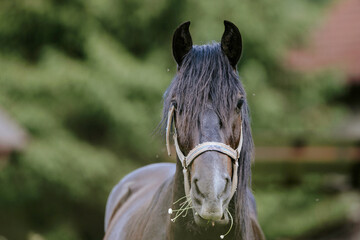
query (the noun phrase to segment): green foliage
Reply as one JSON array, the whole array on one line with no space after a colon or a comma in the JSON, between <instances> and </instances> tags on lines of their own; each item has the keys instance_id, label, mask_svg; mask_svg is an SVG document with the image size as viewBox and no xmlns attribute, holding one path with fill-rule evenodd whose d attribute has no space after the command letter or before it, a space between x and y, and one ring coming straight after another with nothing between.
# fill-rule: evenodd
<instances>
[{"instance_id":1,"label":"green foliage","mask_svg":"<svg viewBox=\"0 0 360 240\"><path fill-rule=\"evenodd\" d=\"M168 0L155 0L151 1L135 0L108 0L102 5L106 5L105 9L97 15L103 27L107 30L126 47L134 54L138 56L143 56L155 47L160 47L170 39L173 29L177 25L186 1Z\"/></svg>"},{"instance_id":2,"label":"green foliage","mask_svg":"<svg viewBox=\"0 0 360 240\"><path fill-rule=\"evenodd\" d=\"M0 206L16 206L22 209L28 218L35 218L27 228L42 232L67 219L72 213L71 209L81 203L81 207L93 211L92 215L97 225L91 229L83 228L88 235L92 230L91 239L101 238L104 204L111 188L120 178L142 163L154 162L155 156L161 154L161 147L151 134L157 124L160 114L160 109L155 109L156 103L160 103L161 93L158 86L150 83L147 76L160 75L154 67L145 67L140 71L136 71L140 63L115 46L112 41L103 36L95 34L90 36L87 47L93 49L86 62L74 60L51 48L46 49L41 60L35 65L10 57L0 57L1 75L0 79L1 105L30 133L30 141L26 151L20 156L16 165L3 169L0 184ZM42 222L48 218L46 210L53 211L52 221ZM38 204L48 204L47 201L53 201L49 208L41 209ZM113 66L126 66L128 67L119 69ZM27 234L25 229L20 240ZM26 210L30 205L34 210ZM63 209L60 212L52 209Z\"/></svg>"},{"instance_id":3,"label":"green foliage","mask_svg":"<svg viewBox=\"0 0 360 240\"><path fill-rule=\"evenodd\" d=\"M350 194L346 194L342 196L330 196L322 193L314 192L310 192L302 187L298 188L288 189L265 190L254 194L257 200L260 224L262 224L263 229L266 234L267 239L293 239L302 235L311 233L311 231L324 229L330 226L335 226L347 219L351 209L352 203L356 198Z\"/></svg>"},{"instance_id":4,"label":"green foliage","mask_svg":"<svg viewBox=\"0 0 360 240\"><path fill-rule=\"evenodd\" d=\"M2 0L0 4L0 104L29 134L29 144L26 150L0 172L0 234L15 239L101 239L105 200L112 186L124 175L142 164L154 162L165 155L165 149L158 137L152 135L160 119L162 95L175 72L176 67L171 55L171 35L176 26L187 19L192 21L191 30L195 44L203 44L212 39L219 40L223 31L222 21L226 19L238 24L244 39L244 53L239 65L239 71L247 90L253 118L253 130L257 143L284 143L295 136L315 136L321 140L326 139L327 130L333 125L343 111L341 107L329 105L329 101L341 91L341 75L332 72L302 75L288 71L282 61L288 47L304 43L309 25L313 24L325 2L285 0L238 1L232 0L221 1L109 0ZM271 199L259 193L260 205L283 198L282 194L277 194Z\"/></svg>"},{"instance_id":5,"label":"green foliage","mask_svg":"<svg viewBox=\"0 0 360 240\"><path fill-rule=\"evenodd\" d=\"M79 1L59 1L55 0L51 1L40 0L30 1L17 1L5 0L0 3L0 49L5 52L10 52L19 54L24 57L31 60L35 60L39 58L43 47L49 45L57 48L75 57L84 57L84 52L83 45L85 37L84 29L82 23L87 17L83 4Z\"/></svg>"}]
</instances>

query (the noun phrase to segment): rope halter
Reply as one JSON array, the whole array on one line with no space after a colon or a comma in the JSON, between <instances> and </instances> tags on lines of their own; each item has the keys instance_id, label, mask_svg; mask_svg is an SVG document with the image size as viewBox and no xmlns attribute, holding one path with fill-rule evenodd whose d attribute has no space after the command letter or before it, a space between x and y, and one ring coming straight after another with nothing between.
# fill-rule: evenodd
<instances>
[{"instance_id":1,"label":"rope halter","mask_svg":"<svg viewBox=\"0 0 360 240\"><path fill-rule=\"evenodd\" d=\"M233 167L231 194L231 199L235 193L237 186L238 178L237 174L239 165L238 160L240 156L241 151L243 142L243 138L242 123L241 126L241 130L240 139L238 147L234 149L228 145L220 142L205 142L198 145L189 152L187 156L184 155L179 146L178 141L176 127L174 123L174 131L173 138L176 151L178 157L183 167L184 182L185 194L187 197L190 193L190 186L189 179L188 168L197 157L203 153L209 151L214 151L222 153L228 156L232 159ZM166 130L166 143L167 151L169 156L171 155L170 146L170 132L175 110L175 106L173 105L169 108Z\"/></svg>"}]
</instances>

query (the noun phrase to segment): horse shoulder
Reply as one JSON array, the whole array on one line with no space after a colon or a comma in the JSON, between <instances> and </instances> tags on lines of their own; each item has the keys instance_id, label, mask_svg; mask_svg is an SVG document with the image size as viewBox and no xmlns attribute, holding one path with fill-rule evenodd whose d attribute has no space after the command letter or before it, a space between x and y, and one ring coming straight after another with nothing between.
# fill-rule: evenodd
<instances>
[{"instance_id":1,"label":"horse shoulder","mask_svg":"<svg viewBox=\"0 0 360 240\"><path fill-rule=\"evenodd\" d=\"M157 189L165 180L174 175L175 171L175 165L168 163L159 163L157 164L152 164L138 169L125 176L112 190L107 201L105 217L105 231L109 236L109 232L118 231L119 226L122 226L121 222L124 222L124 218L125 216L129 218L136 214L136 211L132 210L138 208L135 206L143 206L149 203Z\"/></svg>"}]
</instances>

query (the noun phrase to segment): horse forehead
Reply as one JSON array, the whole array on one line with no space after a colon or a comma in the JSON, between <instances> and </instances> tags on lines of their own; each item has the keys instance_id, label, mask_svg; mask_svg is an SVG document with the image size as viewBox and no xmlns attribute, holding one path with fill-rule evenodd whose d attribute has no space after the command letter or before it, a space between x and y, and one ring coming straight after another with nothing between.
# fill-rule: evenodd
<instances>
[{"instance_id":1,"label":"horse forehead","mask_svg":"<svg viewBox=\"0 0 360 240\"><path fill-rule=\"evenodd\" d=\"M219 125L220 119L217 113L213 108L212 106L206 106L206 107L200 116L200 117L199 121L202 128L204 127L205 128L214 127Z\"/></svg>"},{"instance_id":2,"label":"horse forehead","mask_svg":"<svg viewBox=\"0 0 360 240\"><path fill-rule=\"evenodd\" d=\"M204 111L202 119L198 122L200 122L200 141L221 141L223 140L221 136L222 134L220 128L220 120L216 112L212 109L208 109Z\"/></svg>"}]
</instances>

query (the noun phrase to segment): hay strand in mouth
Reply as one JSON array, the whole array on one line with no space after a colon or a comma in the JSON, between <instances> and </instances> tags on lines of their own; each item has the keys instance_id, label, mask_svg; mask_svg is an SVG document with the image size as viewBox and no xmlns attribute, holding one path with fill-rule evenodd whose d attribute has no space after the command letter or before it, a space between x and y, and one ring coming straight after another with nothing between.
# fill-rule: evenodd
<instances>
[{"instance_id":1,"label":"hay strand in mouth","mask_svg":"<svg viewBox=\"0 0 360 240\"><path fill-rule=\"evenodd\" d=\"M230 228L229 229L225 234L221 235L220 236L221 239L224 239L226 235L228 235L230 232L233 226L233 218L229 210L228 209L227 207L226 210L230 218L231 222Z\"/></svg>"},{"instance_id":2,"label":"hay strand in mouth","mask_svg":"<svg viewBox=\"0 0 360 240\"><path fill-rule=\"evenodd\" d=\"M179 209L175 209L169 208L168 210L168 214L173 215L171 214L176 213L174 218L169 219L173 222L175 222L177 218L178 218L184 213L183 217L186 217L189 209L193 209L192 202L191 198L189 196L185 196L183 197L182 197L173 203L174 204L178 203L182 200L185 200L179 204L180 208ZM230 227L226 233L222 235L220 235L220 239L224 239L230 232L232 230L234 221L232 216L227 207L226 210L226 211L230 218L231 224L230 222ZM215 225L213 221L213 226ZM209 220L208 223L210 222Z\"/></svg>"},{"instance_id":3,"label":"hay strand in mouth","mask_svg":"<svg viewBox=\"0 0 360 240\"><path fill-rule=\"evenodd\" d=\"M189 199L191 198L189 197L191 196L188 195L184 196L180 198L172 204L174 205L184 199L184 198ZM185 202L186 202L186 201L185 200Z\"/></svg>"},{"instance_id":4,"label":"hay strand in mouth","mask_svg":"<svg viewBox=\"0 0 360 240\"><path fill-rule=\"evenodd\" d=\"M179 204L180 208L179 209L175 209L169 208L168 210L168 214L172 215L170 214L176 213L174 218L171 219L172 222L175 222L177 218L178 218L184 213L183 217L186 217L188 212L188 210L193 208L191 199L189 196L185 196L172 203L175 204L185 199L186 200Z\"/></svg>"},{"instance_id":5,"label":"hay strand in mouth","mask_svg":"<svg viewBox=\"0 0 360 240\"><path fill-rule=\"evenodd\" d=\"M187 214L188 210L194 208L191 205L191 200L186 204L181 207L181 208L177 210L173 210L173 212L177 212L176 213L175 217L170 220L173 222L175 222L177 218L178 218L184 213L186 213L182 216L185 217Z\"/></svg>"}]
</instances>

